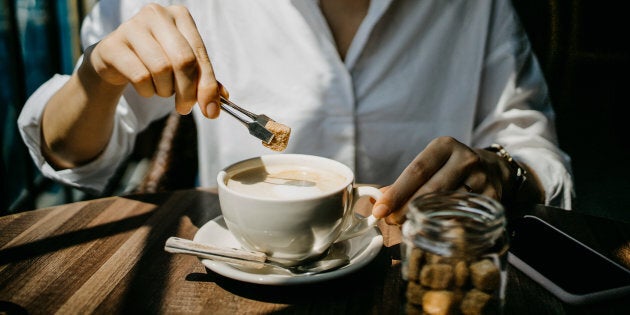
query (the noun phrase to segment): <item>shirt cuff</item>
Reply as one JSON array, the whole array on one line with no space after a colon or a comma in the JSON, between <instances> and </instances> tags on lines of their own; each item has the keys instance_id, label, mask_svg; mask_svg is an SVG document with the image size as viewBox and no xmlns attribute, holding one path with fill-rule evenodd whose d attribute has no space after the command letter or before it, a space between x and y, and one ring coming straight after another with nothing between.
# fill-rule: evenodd
<instances>
[{"instance_id":1,"label":"shirt cuff","mask_svg":"<svg viewBox=\"0 0 630 315\"><path fill-rule=\"evenodd\" d=\"M511 152L514 158L518 161L527 164L536 174L541 183L545 192L545 204L549 206L557 207L568 210L572 210L572 204L574 197L573 181L570 167L560 161L569 161L569 157L562 153L554 152L544 149L539 150L520 151ZM552 155L563 155L554 157Z\"/></svg>"},{"instance_id":2,"label":"shirt cuff","mask_svg":"<svg viewBox=\"0 0 630 315\"><path fill-rule=\"evenodd\" d=\"M98 158L84 165L70 169L56 170L46 161L41 152L41 120L43 111L50 98L69 80L70 76L57 74L45 83L30 96L20 114L18 121L20 133L32 159L41 172L43 176L47 177L66 185L80 189L92 194L99 194L106 188L109 180L116 171L121 160L117 153L119 128L115 127L111 138L106 148Z\"/></svg>"}]
</instances>

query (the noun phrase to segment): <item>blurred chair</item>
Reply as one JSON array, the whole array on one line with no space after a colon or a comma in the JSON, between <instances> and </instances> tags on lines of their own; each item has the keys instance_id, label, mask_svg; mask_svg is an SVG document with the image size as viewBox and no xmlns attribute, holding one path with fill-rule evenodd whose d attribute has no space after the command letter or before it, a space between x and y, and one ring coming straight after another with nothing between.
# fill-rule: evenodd
<instances>
[{"instance_id":1,"label":"blurred chair","mask_svg":"<svg viewBox=\"0 0 630 315\"><path fill-rule=\"evenodd\" d=\"M166 119L159 141L151 158L149 167L144 176L140 184L135 190L135 192L144 193L150 193L169 190L192 188L196 186L197 175L198 171L197 142L197 132L195 123L192 115L187 115L183 116L174 111Z\"/></svg>"}]
</instances>

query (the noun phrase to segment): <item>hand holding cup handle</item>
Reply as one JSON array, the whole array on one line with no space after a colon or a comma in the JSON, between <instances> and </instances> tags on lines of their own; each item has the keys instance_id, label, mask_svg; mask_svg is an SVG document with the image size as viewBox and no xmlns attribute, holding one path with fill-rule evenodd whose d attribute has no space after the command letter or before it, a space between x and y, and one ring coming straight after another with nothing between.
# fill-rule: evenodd
<instances>
[{"instance_id":1,"label":"hand holding cup handle","mask_svg":"<svg viewBox=\"0 0 630 315\"><path fill-rule=\"evenodd\" d=\"M350 239L361 235L369 231L376 226L379 219L370 214L369 216L362 218L353 213L349 219L350 221L347 227L342 232L335 242L338 242ZM382 192L378 189L371 186L360 186L354 188L354 195L352 208L354 208L358 200L362 197L368 196L377 200L382 196Z\"/></svg>"}]
</instances>

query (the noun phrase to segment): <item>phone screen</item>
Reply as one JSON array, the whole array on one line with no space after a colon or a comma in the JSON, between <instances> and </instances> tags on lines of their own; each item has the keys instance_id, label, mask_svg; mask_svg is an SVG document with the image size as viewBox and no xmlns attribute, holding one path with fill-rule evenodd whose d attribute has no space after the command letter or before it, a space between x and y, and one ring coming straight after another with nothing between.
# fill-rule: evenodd
<instances>
[{"instance_id":1,"label":"phone screen","mask_svg":"<svg viewBox=\"0 0 630 315\"><path fill-rule=\"evenodd\" d=\"M598 298L617 293L630 292L630 271L572 238L539 218L531 216L527 216L510 223L510 253L519 260L516 264L511 259L511 263L536 280L563 300L570 302L579 302L586 299L591 295ZM543 281L539 281L542 275ZM532 269L536 274L532 274Z\"/></svg>"}]
</instances>

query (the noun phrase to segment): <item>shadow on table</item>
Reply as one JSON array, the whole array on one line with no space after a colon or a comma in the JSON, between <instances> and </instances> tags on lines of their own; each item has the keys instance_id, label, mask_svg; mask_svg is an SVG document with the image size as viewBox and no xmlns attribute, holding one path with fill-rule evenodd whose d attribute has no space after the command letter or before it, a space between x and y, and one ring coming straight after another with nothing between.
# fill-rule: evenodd
<instances>
[{"instance_id":1,"label":"shadow on table","mask_svg":"<svg viewBox=\"0 0 630 315\"><path fill-rule=\"evenodd\" d=\"M343 313L362 314L373 313L375 305L379 309L376 313L391 314L399 313L399 301L390 301L383 297L399 296L403 287L402 280L396 280L392 286L391 281L385 281L387 277L396 277L395 279L400 279L400 264L392 268L392 257L399 257L400 245L389 247L383 247L375 259L363 268L352 273L331 280L309 284L304 284L281 286L254 284L235 280L223 276L206 269L208 273L190 273L185 280L196 281L213 282L225 290L245 298L269 303L282 304L292 304L278 313L301 311L307 311L313 313Z\"/></svg>"},{"instance_id":2,"label":"shadow on table","mask_svg":"<svg viewBox=\"0 0 630 315\"><path fill-rule=\"evenodd\" d=\"M70 247L90 242L104 237L129 231L137 228L143 224L152 213L145 213L112 222L101 224L88 228L84 228L77 230L36 240L23 244L7 248L0 250L0 265L3 265L29 259L58 251Z\"/></svg>"},{"instance_id":3,"label":"shadow on table","mask_svg":"<svg viewBox=\"0 0 630 315\"><path fill-rule=\"evenodd\" d=\"M28 311L21 306L17 304L7 301L0 301L0 314L15 315L24 315L28 314Z\"/></svg>"},{"instance_id":4,"label":"shadow on table","mask_svg":"<svg viewBox=\"0 0 630 315\"><path fill-rule=\"evenodd\" d=\"M171 193L144 194L124 196L126 198L154 204L158 206L152 213L153 217L145 222L150 228L150 232L147 236L148 243L134 270L130 273L129 284L126 289L122 303L121 313L141 313L154 314L159 313L163 302L165 293L163 289L167 283L166 277L169 273L169 268L174 265L174 256L165 254L163 248L165 240L170 236L178 234L182 228L180 224L191 224L198 228L219 214L218 199L215 191L203 191L182 191ZM191 239L194 235L180 235Z\"/></svg>"}]
</instances>

